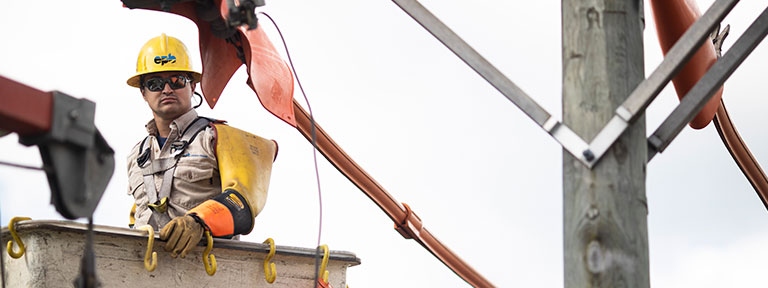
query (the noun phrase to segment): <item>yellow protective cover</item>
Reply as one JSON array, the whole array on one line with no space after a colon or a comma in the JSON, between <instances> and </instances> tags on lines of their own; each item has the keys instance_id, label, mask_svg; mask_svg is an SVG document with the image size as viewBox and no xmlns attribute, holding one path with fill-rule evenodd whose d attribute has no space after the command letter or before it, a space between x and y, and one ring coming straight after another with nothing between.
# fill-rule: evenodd
<instances>
[{"instance_id":1,"label":"yellow protective cover","mask_svg":"<svg viewBox=\"0 0 768 288\"><path fill-rule=\"evenodd\" d=\"M253 217L259 214L265 205L272 167L277 151L277 146L275 142L223 124L214 124L217 134L216 151L221 179L222 191L229 189L237 190L247 201Z\"/></svg>"}]
</instances>

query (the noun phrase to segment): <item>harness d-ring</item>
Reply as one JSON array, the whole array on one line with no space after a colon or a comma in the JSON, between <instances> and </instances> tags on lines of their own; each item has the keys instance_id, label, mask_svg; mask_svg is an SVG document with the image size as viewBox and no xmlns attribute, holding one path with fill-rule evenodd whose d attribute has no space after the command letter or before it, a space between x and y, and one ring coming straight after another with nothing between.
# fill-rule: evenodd
<instances>
[{"instance_id":1,"label":"harness d-ring","mask_svg":"<svg viewBox=\"0 0 768 288\"><path fill-rule=\"evenodd\" d=\"M205 231L205 235L207 239L207 246L203 253L203 257L202 258L206 271L208 275L213 276L217 270L217 266L214 254L210 254L213 246L213 239L209 231Z\"/></svg>"},{"instance_id":2,"label":"harness d-ring","mask_svg":"<svg viewBox=\"0 0 768 288\"><path fill-rule=\"evenodd\" d=\"M153 227L149 225L146 225L139 228L139 230L144 230L148 232L148 241L147 248L144 259L144 267L148 272L152 272L156 269L157 265L157 252L153 252L154 238L154 231ZM151 255L151 260L149 259Z\"/></svg>"},{"instance_id":3,"label":"harness d-ring","mask_svg":"<svg viewBox=\"0 0 768 288\"><path fill-rule=\"evenodd\" d=\"M329 283L328 282L329 271L327 270L326 270L329 258L329 250L327 245L323 244L319 248L323 249L324 253L320 268L318 272L319 275L322 275L322 279L325 284Z\"/></svg>"},{"instance_id":4,"label":"harness d-ring","mask_svg":"<svg viewBox=\"0 0 768 288\"><path fill-rule=\"evenodd\" d=\"M270 247L270 251L264 260L264 266L265 278L267 282L271 284L275 281L276 277L276 267L275 263L269 263L275 254L275 246L273 238L268 238L262 243L269 243Z\"/></svg>"},{"instance_id":5,"label":"harness d-ring","mask_svg":"<svg viewBox=\"0 0 768 288\"><path fill-rule=\"evenodd\" d=\"M13 239L7 242L7 251L10 256L15 259L19 258L24 255L25 250L25 246L20 238L17 234L15 226L16 222L27 220L32 220L28 217L14 217L10 220L9 225L9 230L11 235ZM19 248L19 252L13 251L13 243L15 242Z\"/></svg>"}]
</instances>

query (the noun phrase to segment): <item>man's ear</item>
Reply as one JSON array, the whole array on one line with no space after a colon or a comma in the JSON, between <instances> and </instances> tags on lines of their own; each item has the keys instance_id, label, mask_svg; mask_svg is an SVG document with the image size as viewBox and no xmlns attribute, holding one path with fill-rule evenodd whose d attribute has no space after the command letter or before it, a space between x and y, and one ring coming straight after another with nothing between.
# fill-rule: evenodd
<instances>
[{"instance_id":1,"label":"man's ear","mask_svg":"<svg viewBox=\"0 0 768 288\"><path fill-rule=\"evenodd\" d=\"M147 98L145 94L146 91L144 87L140 87L140 91L144 100L145 100L146 103L147 99Z\"/></svg>"}]
</instances>

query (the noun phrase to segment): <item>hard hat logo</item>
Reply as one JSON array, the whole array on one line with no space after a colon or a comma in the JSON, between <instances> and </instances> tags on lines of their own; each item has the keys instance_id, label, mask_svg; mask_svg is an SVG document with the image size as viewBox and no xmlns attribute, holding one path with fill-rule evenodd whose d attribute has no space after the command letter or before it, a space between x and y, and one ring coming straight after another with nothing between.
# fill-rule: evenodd
<instances>
[{"instance_id":1,"label":"hard hat logo","mask_svg":"<svg viewBox=\"0 0 768 288\"><path fill-rule=\"evenodd\" d=\"M176 57L172 55L170 53L166 56L156 56L154 59L154 63L157 64L164 65L167 63L176 63Z\"/></svg>"}]
</instances>

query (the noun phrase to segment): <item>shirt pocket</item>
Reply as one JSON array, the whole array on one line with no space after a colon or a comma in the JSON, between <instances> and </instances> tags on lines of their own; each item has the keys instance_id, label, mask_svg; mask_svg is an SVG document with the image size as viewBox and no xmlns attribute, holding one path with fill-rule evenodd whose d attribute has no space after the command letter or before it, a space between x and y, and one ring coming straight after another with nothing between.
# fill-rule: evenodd
<instances>
[{"instance_id":1,"label":"shirt pocket","mask_svg":"<svg viewBox=\"0 0 768 288\"><path fill-rule=\"evenodd\" d=\"M214 178L217 173L214 173L214 167L204 162L194 161L184 161L185 159L180 159L174 172L173 192L171 194L170 201L174 204L178 205L187 210L191 209L203 202L211 198L220 193L220 181Z\"/></svg>"},{"instance_id":2,"label":"shirt pocket","mask_svg":"<svg viewBox=\"0 0 768 288\"><path fill-rule=\"evenodd\" d=\"M201 167L204 165L198 165L194 163L188 163L192 161L179 161L173 175L176 181L181 181L188 182L192 183L210 179L212 177L213 173L212 169L204 167Z\"/></svg>"}]
</instances>

